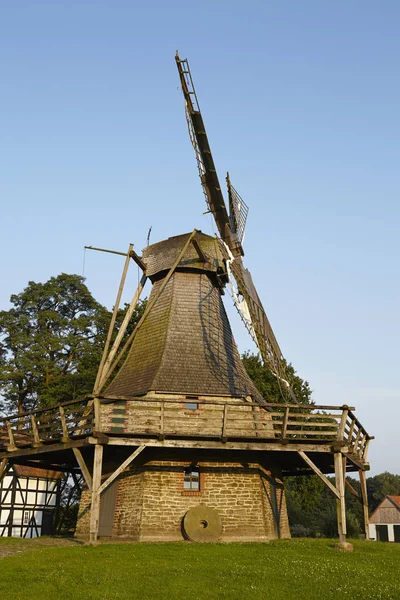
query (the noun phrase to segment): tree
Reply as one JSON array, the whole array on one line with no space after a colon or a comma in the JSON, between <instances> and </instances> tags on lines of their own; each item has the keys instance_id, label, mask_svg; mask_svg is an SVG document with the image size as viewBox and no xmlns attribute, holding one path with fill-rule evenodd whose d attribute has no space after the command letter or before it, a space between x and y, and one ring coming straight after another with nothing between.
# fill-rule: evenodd
<instances>
[{"instance_id":1,"label":"tree","mask_svg":"<svg viewBox=\"0 0 400 600\"><path fill-rule=\"evenodd\" d=\"M371 477L367 479L368 498L369 506L371 511L375 510L382 500L388 495L400 495L400 476L387 472Z\"/></svg>"},{"instance_id":2,"label":"tree","mask_svg":"<svg viewBox=\"0 0 400 600\"><path fill-rule=\"evenodd\" d=\"M263 366L260 355L245 352L242 356L242 360L248 374L265 400L272 403L283 403L288 401L283 392L284 388L284 384L279 382L279 380L272 374L270 370ZM291 387L296 397L296 402L304 404L310 404L312 392L308 382L299 377L292 365L284 363Z\"/></svg>"},{"instance_id":3,"label":"tree","mask_svg":"<svg viewBox=\"0 0 400 600\"><path fill-rule=\"evenodd\" d=\"M3 410L23 412L35 408L50 405L84 396L92 391L110 320L110 312L94 299L84 282L84 277L64 273L44 283L29 282L27 288L20 294L11 296L12 309L0 312L0 393L3 398ZM139 304L126 334L130 332L142 313L144 304ZM125 311L121 308L118 313L117 324L121 322Z\"/></svg>"}]
</instances>

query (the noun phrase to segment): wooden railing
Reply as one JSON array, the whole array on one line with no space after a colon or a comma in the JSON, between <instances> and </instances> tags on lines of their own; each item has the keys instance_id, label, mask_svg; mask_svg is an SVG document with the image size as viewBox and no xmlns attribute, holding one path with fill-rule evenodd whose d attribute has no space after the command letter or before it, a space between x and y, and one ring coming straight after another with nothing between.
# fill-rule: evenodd
<instances>
[{"instance_id":1,"label":"wooden railing","mask_svg":"<svg viewBox=\"0 0 400 600\"><path fill-rule=\"evenodd\" d=\"M366 463L369 442L371 438L354 415L352 407L337 406L258 403L236 400L199 400L196 410L188 409L184 400L155 398L95 398L73 401L23 414L0 418L0 449L12 451L17 449L79 438L102 432L106 435L138 436L142 437L200 439L236 440L271 441L284 444L304 443L319 444L339 443L348 447L348 452Z\"/></svg>"},{"instance_id":2,"label":"wooden railing","mask_svg":"<svg viewBox=\"0 0 400 600\"><path fill-rule=\"evenodd\" d=\"M85 436L91 433L93 429L93 411L91 403L86 399L67 402L51 407L0 418L0 449L4 447L11 451L21 448L40 445L44 443L59 441L65 441L72 437Z\"/></svg>"}]
</instances>

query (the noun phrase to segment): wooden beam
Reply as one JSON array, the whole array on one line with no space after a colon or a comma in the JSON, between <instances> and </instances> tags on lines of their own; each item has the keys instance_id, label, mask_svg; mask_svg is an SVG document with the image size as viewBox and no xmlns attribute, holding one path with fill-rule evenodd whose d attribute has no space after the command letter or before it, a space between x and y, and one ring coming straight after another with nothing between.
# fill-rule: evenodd
<instances>
[{"instance_id":1,"label":"wooden beam","mask_svg":"<svg viewBox=\"0 0 400 600\"><path fill-rule=\"evenodd\" d=\"M11 451L15 450L16 448L14 437L14 435L10 421L7 419L5 420L9 439L9 443L8 450Z\"/></svg>"},{"instance_id":2,"label":"wooden beam","mask_svg":"<svg viewBox=\"0 0 400 600\"><path fill-rule=\"evenodd\" d=\"M97 542L99 526L100 506L100 495L99 490L101 483L102 468L103 446L99 444L94 447L94 460L92 481L90 517L90 525L89 542L94 545Z\"/></svg>"},{"instance_id":3,"label":"wooden beam","mask_svg":"<svg viewBox=\"0 0 400 600\"><path fill-rule=\"evenodd\" d=\"M361 503L362 501L359 494L358 493L346 478L345 480L345 484L349 490L351 494L357 498Z\"/></svg>"},{"instance_id":4,"label":"wooden beam","mask_svg":"<svg viewBox=\"0 0 400 600\"><path fill-rule=\"evenodd\" d=\"M155 439L146 438L146 446L153 447L160 447L206 449L241 450L274 451L272 452L296 452L299 450L310 453L323 454L333 454L329 443L323 446L307 444L284 444L277 442L257 442L256 437L254 442L225 441L224 443L218 438L214 440L166 439L162 441ZM108 445L113 446L138 446L143 444L143 438L137 437L119 437L110 435L108 441Z\"/></svg>"},{"instance_id":5,"label":"wooden beam","mask_svg":"<svg viewBox=\"0 0 400 600\"><path fill-rule=\"evenodd\" d=\"M41 443L39 436L37 425L35 417L33 413L31 413L30 417L32 429L34 440L34 444L36 445L40 445Z\"/></svg>"},{"instance_id":6,"label":"wooden beam","mask_svg":"<svg viewBox=\"0 0 400 600\"><path fill-rule=\"evenodd\" d=\"M107 373L103 374L102 380L99 384L98 388L99 392L103 386L111 375L122 357L143 325L152 308L162 293L183 257L192 241L197 233L196 228L190 235L180 253L164 279L158 291L148 303L147 303L145 311L140 320L131 334L120 352L110 367Z\"/></svg>"},{"instance_id":7,"label":"wooden beam","mask_svg":"<svg viewBox=\"0 0 400 600\"><path fill-rule=\"evenodd\" d=\"M360 484L363 509L364 526L365 532L365 539L369 540L369 521L368 500L367 489L366 478L366 474L364 470L360 469L359 472Z\"/></svg>"},{"instance_id":8,"label":"wooden beam","mask_svg":"<svg viewBox=\"0 0 400 600\"><path fill-rule=\"evenodd\" d=\"M285 410L284 417L282 425L281 436L281 438L283 441L286 437L288 421L290 408L286 406Z\"/></svg>"},{"instance_id":9,"label":"wooden beam","mask_svg":"<svg viewBox=\"0 0 400 600\"><path fill-rule=\"evenodd\" d=\"M146 445L143 444L132 453L114 472L99 488L99 494L101 495L110 484L122 473L125 468L129 466L136 457L145 449Z\"/></svg>"},{"instance_id":10,"label":"wooden beam","mask_svg":"<svg viewBox=\"0 0 400 600\"><path fill-rule=\"evenodd\" d=\"M92 478L91 476L88 468L81 452L78 448L73 448L73 452L80 468L82 473L82 475L88 487L89 491L92 491Z\"/></svg>"},{"instance_id":11,"label":"wooden beam","mask_svg":"<svg viewBox=\"0 0 400 600\"><path fill-rule=\"evenodd\" d=\"M340 423L337 434L337 439L341 441L342 440L344 439L345 428L349 411L347 407L343 407Z\"/></svg>"},{"instance_id":12,"label":"wooden beam","mask_svg":"<svg viewBox=\"0 0 400 600\"><path fill-rule=\"evenodd\" d=\"M93 399L94 421L94 431L99 434L102 430L101 419L101 407L100 400L97 396Z\"/></svg>"},{"instance_id":13,"label":"wooden beam","mask_svg":"<svg viewBox=\"0 0 400 600\"><path fill-rule=\"evenodd\" d=\"M338 524L339 542L346 542L346 523L345 500L344 480L343 471L343 465L342 454L339 452L335 452L334 455L335 477L336 481L336 487L339 493L339 497L337 500L337 518Z\"/></svg>"},{"instance_id":14,"label":"wooden beam","mask_svg":"<svg viewBox=\"0 0 400 600\"><path fill-rule=\"evenodd\" d=\"M50 452L55 452L85 445L87 443L85 438L75 440L71 440L68 442L62 443L48 444L42 444L41 446L33 448L33 447L22 448L16 449L12 451L0 451L0 459L7 457L14 459L14 457L27 456L37 455Z\"/></svg>"},{"instance_id":15,"label":"wooden beam","mask_svg":"<svg viewBox=\"0 0 400 600\"><path fill-rule=\"evenodd\" d=\"M204 263L207 262L207 259L201 248L196 239L192 239L192 244L194 247L199 257L200 261Z\"/></svg>"},{"instance_id":16,"label":"wooden beam","mask_svg":"<svg viewBox=\"0 0 400 600\"><path fill-rule=\"evenodd\" d=\"M8 471L10 467L12 466L8 464L8 460L7 458L3 458L0 462L0 483L3 478L4 478Z\"/></svg>"},{"instance_id":17,"label":"wooden beam","mask_svg":"<svg viewBox=\"0 0 400 600\"><path fill-rule=\"evenodd\" d=\"M102 379L103 375L104 365L107 358L110 343L114 328L122 294L130 261L130 254L133 248L133 244L130 244L126 258L117 295L109 328L102 356L98 370L94 387L93 393L96 395L99 390L99 385Z\"/></svg>"},{"instance_id":18,"label":"wooden beam","mask_svg":"<svg viewBox=\"0 0 400 600\"><path fill-rule=\"evenodd\" d=\"M59 406L59 410L62 428L63 434L62 441L64 442L68 441L69 437L69 434L66 421L65 412L63 406Z\"/></svg>"},{"instance_id":19,"label":"wooden beam","mask_svg":"<svg viewBox=\"0 0 400 600\"><path fill-rule=\"evenodd\" d=\"M145 271L145 265L142 259L133 249L133 245L132 244L132 248L129 254L123 252L111 250L89 246L84 246L85 249L87 249L109 253L116 254L114 255L128 256L133 259L140 268L144 271Z\"/></svg>"},{"instance_id":20,"label":"wooden beam","mask_svg":"<svg viewBox=\"0 0 400 600\"><path fill-rule=\"evenodd\" d=\"M338 490L336 488L314 463L307 455L304 451L298 451L298 453L301 457L318 476L325 484L336 497L340 499L340 495Z\"/></svg>"},{"instance_id":21,"label":"wooden beam","mask_svg":"<svg viewBox=\"0 0 400 600\"><path fill-rule=\"evenodd\" d=\"M108 378L108 373L112 362L118 350L134 311L138 303L139 299L147 280L147 276L143 274L129 306L111 349L105 362L102 375L102 379L99 385L99 391L103 387Z\"/></svg>"}]
</instances>

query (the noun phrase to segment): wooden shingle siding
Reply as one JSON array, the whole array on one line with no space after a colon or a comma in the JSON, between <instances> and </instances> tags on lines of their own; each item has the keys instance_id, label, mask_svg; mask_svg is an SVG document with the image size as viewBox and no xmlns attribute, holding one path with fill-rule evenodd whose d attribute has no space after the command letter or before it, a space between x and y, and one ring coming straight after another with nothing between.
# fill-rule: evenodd
<instances>
[{"instance_id":1,"label":"wooden shingle siding","mask_svg":"<svg viewBox=\"0 0 400 600\"><path fill-rule=\"evenodd\" d=\"M248 376L242 363L232 333L219 290L206 273L175 272L141 328L121 369L104 394L115 397L141 394L154 390L192 395L239 396L250 396L255 400L262 400L261 396ZM157 292L163 280L155 283L150 296L150 300Z\"/></svg>"}]
</instances>

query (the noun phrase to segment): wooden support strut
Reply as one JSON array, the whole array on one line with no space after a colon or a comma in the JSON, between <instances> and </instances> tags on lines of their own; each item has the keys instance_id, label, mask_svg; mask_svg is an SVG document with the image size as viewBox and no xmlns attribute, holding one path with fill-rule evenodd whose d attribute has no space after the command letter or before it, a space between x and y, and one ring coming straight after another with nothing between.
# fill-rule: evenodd
<instances>
[{"instance_id":1,"label":"wooden support strut","mask_svg":"<svg viewBox=\"0 0 400 600\"><path fill-rule=\"evenodd\" d=\"M98 386L98 392L100 391L115 369L118 363L131 344L143 325L148 315L162 293L183 257L192 241L198 232L195 228L188 238L185 244L174 263L170 269L157 293L155 295L147 304L145 311L140 320L112 364L107 373L103 374L102 379Z\"/></svg>"},{"instance_id":2,"label":"wooden support strut","mask_svg":"<svg viewBox=\"0 0 400 600\"><path fill-rule=\"evenodd\" d=\"M336 487L339 493L339 497L337 500L337 518L338 524L339 542L346 542L346 535L347 531L346 526L345 495L345 489L343 469L343 458L341 452L335 452L334 455L335 477L336 483Z\"/></svg>"},{"instance_id":3,"label":"wooden support strut","mask_svg":"<svg viewBox=\"0 0 400 600\"><path fill-rule=\"evenodd\" d=\"M3 458L0 462L0 483L3 478L4 478L8 471L11 466L10 464L9 466L8 460L7 458Z\"/></svg>"},{"instance_id":4,"label":"wooden support strut","mask_svg":"<svg viewBox=\"0 0 400 600\"><path fill-rule=\"evenodd\" d=\"M104 347L102 356L98 370L94 387L93 393L97 395L99 384L103 377L103 371L112 335L114 328L122 294L130 261L131 256L131 252L133 248L133 244L130 244L126 258L116 299L112 316L110 323L106 341Z\"/></svg>"},{"instance_id":5,"label":"wooden support strut","mask_svg":"<svg viewBox=\"0 0 400 600\"><path fill-rule=\"evenodd\" d=\"M363 509L364 524L365 534L365 539L369 540L369 521L368 500L366 480L366 475L365 471L360 469L359 472L360 484Z\"/></svg>"},{"instance_id":6,"label":"wooden support strut","mask_svg":"<svg viewBox=\"0 0 400 600\"><path fill-rule=\"evenodd\" d=\"M298 451L298 453L301 457L310 467L326 485L330 490L336 497L338 499L340 499L340 492L318 468L313 462L306 454L304 451Z\"/></svg>"},{"instance_id":7,"label":"wooden support strut","mask_svg":"<svg viewBox=\"0 0 400 600\"><path fill-rule=\"evenodd\" d=\"M83 457L81 451L77 448L73 448L73 450L74 454L82 473L84 479L88 487L89 491L92 491L92 478L90 474L89 470Z\"/></svg>"},{"instance_id":8,"label":"wooden support strut","mask_svg":"<svg viewBox=\"0 0 400 600\"><path fill-rule=\"evenodd\" d=\"M63 435L62 440L63 442L67 442L69 438L69 434L65 415L65 411L63 407L64 406L59 406L59 410Z\"/></svg>"},{"instance_id":9,"label":"wooden support strut","mask_svg":"<svg viewBox=\"0 0 400 600\"><path fill-rule=\"evenodd\" d=\"M137 456L145 449L146 445L141 445L116 469L113 474L109 476L107 480L103 482L98 491L100 495L104 492L107 487L122 473L124 469L128 467Z\"/></svg>"},{"instance_id":10,"label":"wooden support strut","mask_svg":"<svg viewBox=\"0 0 400 600\"><path fill-rule=\"evenodd\" d=\"M118 350L134 311L138 303L139 299L147 280L147 276L143 274L126 313L123 321L103 367L102 376L98 389L101 390L109 376L110 366Z\"/></svg>"},{"instance_id":11,"label":"wooden support strut","mask_svg":"<svg viewBox=\"0 0 400 600\"><path fill-rule=\"evenodd\" d=\"M99 490L101 482L103 451L103 446L100 444L96 444L94 448L94 458L91 497L90 522L90 526L89 543L95 544L97 540L99 527L100 505L100 495Z\"/></svg>"}]
</instances>

